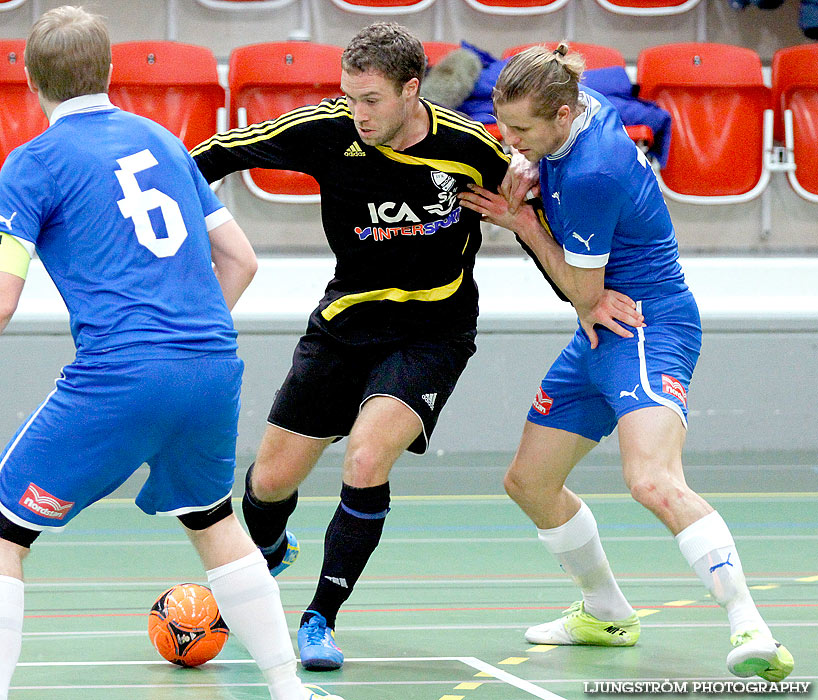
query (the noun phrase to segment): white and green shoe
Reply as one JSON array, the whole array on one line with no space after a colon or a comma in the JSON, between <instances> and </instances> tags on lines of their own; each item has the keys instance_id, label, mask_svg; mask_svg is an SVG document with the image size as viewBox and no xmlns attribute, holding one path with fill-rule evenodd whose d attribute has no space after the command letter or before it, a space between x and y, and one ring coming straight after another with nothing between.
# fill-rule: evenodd
<instances>
[{"instance_id":1,"label":"white and green shoe","mask_svg":"<svg viewBox=\"0 0 818 700\"><path fill-rule=\"evenodd\" d=\"M319 686L310 684L306 684L302 686L304 693L304 700L344 700L339 696L331 694Z\"/></svg>"},{"instance_id":2,"label":"white and green shoe","mask_svg":"<svg viewBox=\"0 0 818 700\"><path fill-rule=\"evenodd\" d=\"M730 640L733 647L727 658L727 666L729 671L736 676L743 677L758 676L770 682L780 682L793 671L794 663L792 655L785 647L771 637L755 629L744 633L733 635Z\"/></svg>"},{"instance_id":3,"label":"white and green shoe","mask_svg":"<svg viewBox=\"0 0 818 700\"><path fill-rule=\"evenodd\" d=\"M641 627L639 618L634 614L624 620L612 621L602 621L584 611L584 601L576 601L566 611L564 616L556 620L529 628L524 635L528 642L538 644L571 645L628 646L633 646L639 638Z\"/></svg>"}]
</instances>

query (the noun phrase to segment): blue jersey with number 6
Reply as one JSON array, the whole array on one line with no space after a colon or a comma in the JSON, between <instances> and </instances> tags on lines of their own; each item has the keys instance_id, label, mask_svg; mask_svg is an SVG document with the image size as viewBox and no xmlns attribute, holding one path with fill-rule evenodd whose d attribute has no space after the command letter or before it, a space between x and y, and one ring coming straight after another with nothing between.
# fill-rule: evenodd
<instances>
[{"instance_id":1,"label":"blue jersey with number 6","mask_svg":"<svg viewBox=\"0 0 818 700\"><path fill-rule=\"evenodd\" d=\"M89 95L65 101L53 112L51 126L41 135L12 152L0 172L0 213L8 223L0 228L36 250L67 305L78 358L92 361L167 358L205 352L235 352L236 332L212 267L208 230L232 218L200 174L181 141L155 122L114 108L105 95Z\"/></svg>"}]
</instances>

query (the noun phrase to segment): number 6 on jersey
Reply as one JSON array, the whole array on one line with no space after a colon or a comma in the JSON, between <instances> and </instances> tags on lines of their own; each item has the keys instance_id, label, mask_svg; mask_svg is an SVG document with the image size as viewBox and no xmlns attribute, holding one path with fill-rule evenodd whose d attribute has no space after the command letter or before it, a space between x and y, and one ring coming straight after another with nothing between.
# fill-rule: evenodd
<instances>
[{"instance_id":1,"label":"number 6 on jersey","mask_svg":"<svg viewBox=\"0 0 818 700\"><path fill-rule=\"evenodd\" d=\"M116 159L122 170L114 170L125 197L117 202L123 217L132 219L138 242L160 258L173 256L178 251L188 234L178 203L168 195L154 188L144 191L140 190L135 174L159 164L150 150L146 149L132 155ZM159 238L153 228L148 212L156 208L160 208L167 234L167 238Z\"/></svg>"}]
</instances>

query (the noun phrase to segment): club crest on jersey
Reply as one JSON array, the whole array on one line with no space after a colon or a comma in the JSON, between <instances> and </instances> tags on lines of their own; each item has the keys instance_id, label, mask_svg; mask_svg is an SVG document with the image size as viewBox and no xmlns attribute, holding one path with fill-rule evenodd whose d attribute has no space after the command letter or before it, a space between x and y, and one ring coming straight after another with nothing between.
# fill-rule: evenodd
<instances>
[{"instance_id":1,"label":"club crest on jersey","mask_svg":"<svg viewBox=\"0 0 818 700\"><path fill-rule=\"evenodd\" d=\"M541 387L537 390L537 394L532 405L535 410L541 414L547 416L549 413L553 404L553 399L545 393Z\"/></svg>"},{"instance_id":2,"label":"club crest on jersey","mask_svg":"<svg viewBox=\"0 0 818 700\"><path fill-rule=\"evenodd\" d=\"M441 171L433 171L431 174L432 181L439 190L437 203L433 205L424 206L424 209L430 213L442 216L446 215L453 210L457 200L456 194L457 186L456 180L450 175Z\"/></svg>"},{"instance_id":3,"label":"club crest on jersey","mask_svg":"<svg viewBox=\"0 0 818 700\"><path fill-rule=\"evenodd\" d=\"M662 374L662 390L663 392L674 396L681 401L682 404L686 409L687 405L686 391L683 385L676 379L668 375Z\"/></svg>"},{"instance_id":4,"label":"club crest on jersey","mask_svg":"<svg viewBox=\"0 0 818 700\"><path fill-rule=\"evenodd\" d=\"M38 515L43 517L61 520L74 505L74 502L63 501L30 482L27 488L20 500L18 503Z\"/></svg>"}]
</instances>

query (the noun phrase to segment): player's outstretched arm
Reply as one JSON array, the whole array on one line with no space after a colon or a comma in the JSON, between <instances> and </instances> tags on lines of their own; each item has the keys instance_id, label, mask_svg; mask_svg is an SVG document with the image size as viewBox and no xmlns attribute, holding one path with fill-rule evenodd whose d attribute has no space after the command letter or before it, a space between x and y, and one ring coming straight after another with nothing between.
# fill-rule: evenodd
<instances>
[{"instance_id":1,"label":"player's outstretched arm","mask_svg":"<svg viewBox=\"0 0 818 700\"><path fill-rule=\"evenodd\" d=\"M28 270L31 256L24 246L14 237L8 234L0 232L0 334L4 331L17 308Z\"/></svg>"},{"instance_id":2,"label":"player's outstretched arm","mask_svg":"<svg viewBox=\"0 0 818 700\"><path fill-rule=\"evenodd\" d=\"M214 266L214 271L222 289L228 308L232 309L244 291L253 279L258 267L256 256L250 243L246 236L235 220L231 219L209 231L211 246L211 255Z\"/></svg>"},{"instance_id":3,"label":"player's outstretched arm","mask_svg":"<svg viewBox=\"0 0 818 700\"><path fill-rule=\"evenodd\" d=\"M18 302L21 295L25 280L17 275L7 272L0 271L0 334L4 331L17 308Z\"/></svg>"}]
</instances>

